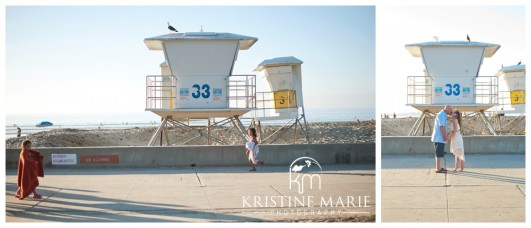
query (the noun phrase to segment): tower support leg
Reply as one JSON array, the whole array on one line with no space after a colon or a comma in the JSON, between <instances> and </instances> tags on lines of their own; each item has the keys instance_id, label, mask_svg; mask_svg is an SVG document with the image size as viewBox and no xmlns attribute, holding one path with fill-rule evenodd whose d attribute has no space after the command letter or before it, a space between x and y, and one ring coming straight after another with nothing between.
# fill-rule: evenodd
<instances>
[{"instance_id":1,"label":"tower support leg","mask_svg":"<svg viewBox=\"0 0 531 228\"><path fill-rule=\"evenodd\" d=\"M408 136L412 136L416 135L421 124L426 114L426 112L423 112L419 118L417 120L412 128L408 134Z\"/></svg>"},{"instance_id":2,"label":"tower support leg","mask_svg":"<svg viewBox=\"0 0 531 228\"><path fill-rule=\"evenodd\" d=\"M299 120L298 118L295 123L294 130L294 139L293 144L296 144L297 136L297 127Z\"/></svg>"},{"instance_id":3,"label":"tower support leg","mask_svg":"<svg viewBox=\"0 0 531 228\"><path fill-rule=\"evenodd\" d=\"M258 121L258 126L257 124L258 128L257 130L259 133L259 142L262 143L263 132L262 130L261 123L262 122Z\"/></svg>"},{"instance_id":4,"label":"tower support leg","mask_svg":"<svg viewBox=\"0 0 531 228\"><path fill-rule=\"evenodd\" d=\"M155 143L158 137L157 137L165 128L167 121L169 117L164 117L160 125L152 136L148 144L148 146L153 146Z\"/></svg>"},{"instance_id":5,"label":"tower support leg","mask_svg":"<svg viewBox=\"0 0 531 228\"><path fill-rule=\"evenodd\" d=\"M207 130L207 145L211 145L211 121L209 117L208 121Z\"/></svg>"},{"instance_id":6,"label":"tower support leg","mask_svg":"<svg viewBox=\"0 0 531 228\"><path fill-rule=\"evenodd\" d=\"M311 144L308 128L308 124L305 116L305 111L303 106L302 109L302 117L304 121L304 127L303 129L301 125L301 130L302 128L304 133L306 137L306 139L308 144Z\"/></svg>"},{"instance_id":7,"label":"tower support leg","mask_svg":"<svg viewBox=\"0 0 531 228\"><path fill-rule=\"evenodd\" d=\"M231 121L233 124L233 125L240 133L239 135L241 136L243 144L247 142L247 133L244 126L243 125L240 120L238 116L234 116Z\"/></svg>"},{"instance_id":8,"label":"tower support leg","mask_svg":"<svg viewBox=\"0 0 531 228\"><path fill-rule=\"evenodd\" d=\"M483 111L480 111L479 114L478 114L483 121L486 125L489 130L493 135L497 135L497 134L494 128L491 124L487 117L486 116Z\"/></svg>"}]
</instances>

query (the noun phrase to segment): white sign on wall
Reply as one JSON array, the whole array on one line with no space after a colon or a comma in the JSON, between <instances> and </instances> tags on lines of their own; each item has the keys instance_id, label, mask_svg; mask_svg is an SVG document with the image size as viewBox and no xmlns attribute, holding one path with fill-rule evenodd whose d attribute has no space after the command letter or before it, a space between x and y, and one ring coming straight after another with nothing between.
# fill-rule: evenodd
<instances>
[{"instance_id":1,"label":"white sign on wall","mask_svg":"<svg viewBox=\"0 0 531 228\"><path fill-rule=\"evenodd\" d=\"M433 104L475 104L474 95L475 91L474 90L475 82L474 77L468 76L464 77L434 77L432 85L432 92Z\"/></svg>"},{"instance_id":2,"label":"white sign on wall","mask_svg":"<svg viewBox=\"0 0 531 228\"><path fill-rule=\"evenodd\" d=\"M76 165L77 163L77 155L75 154L52 154L52 165Z\"/></svg>"},{"instance_id":3,"label":"white sign on wall","mask_svg":"<svg viewBox=\"0 0 531 228\"><path fill-rule=\"evenodd\" d=\"M178 108L214 109L227 108L227 76L178 76L179 98Z\"/></svg>"}]
</instances>

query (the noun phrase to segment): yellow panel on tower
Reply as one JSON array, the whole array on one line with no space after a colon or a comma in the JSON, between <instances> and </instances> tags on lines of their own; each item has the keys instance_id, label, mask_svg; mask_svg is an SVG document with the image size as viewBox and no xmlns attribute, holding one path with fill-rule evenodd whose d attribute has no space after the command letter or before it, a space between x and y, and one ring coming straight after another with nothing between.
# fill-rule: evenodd
<instances>
[{"instance_id":1,"label":"yellow panel on tower","mask_svg":"<svg viewBox=\"0 0 531 228\"><path fill-rule=\"evenodd\" d=\"M525 104L525 90L522 90L518 91L511 91L510 93L511 103L512 105L519 104Z\"/></svg>"},{"instance_id":2,"label":"yellow panel on tower","mask_svg":"<svg viewBox=\"0 0 531 228\"><path fill-rule=\"evenodd\" d=\"M295 98L295 94L293 90L288 90L284 91L278 91L274 92L275 109L291 108L295 108L296 106Z\"/></svg>"}]
</instances>

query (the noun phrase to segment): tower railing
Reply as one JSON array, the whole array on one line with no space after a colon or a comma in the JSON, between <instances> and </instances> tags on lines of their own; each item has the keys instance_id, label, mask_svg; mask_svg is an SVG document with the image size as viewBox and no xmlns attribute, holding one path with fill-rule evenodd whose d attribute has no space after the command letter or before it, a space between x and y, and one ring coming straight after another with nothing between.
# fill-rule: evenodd
<instances>
[{"instance_id":1,"label":"tower railing","mask_svg":"<svg viewBox=\"0 0 531 228\"><path fill-rule=\"evenodd\" d=\"M254 113L254 118L262 118L275 117L279 114L274 111L277 110L284 110L287 112L298 112L298 109L296 101L296 91L292 90L287 91L263 92L256 92L256 109ZM279 96L275 97L275 93L279 92L284 92L285 97L283 96Z\"/></svg>"},{"instance_id":2,"label":"tower railing","mask_svg":"<svg viewBox=\"0 0 531 228\"><path fill-rule=\"evenodd\" d=\"M146 77L146 109L149 110L172 109L176 109L178 100L178 94L180 94L178 90L179 86L178 87L179 82L175 76L169 75L150 75ZM227 108L232 109L251 109L256 107L256 75L231 75L227 77Z\"/></svg>"},{"instance_id":3,"label":"tower railing","mask_svg":"<svg viewBox=\"0 0 531 228\"><path fill-rule=\"evenodd\" d=\"M230 75L229 78L227 86L228 90L227 97L228 104L230 109L244 108L248 109L249 108L256 108L256 75Z\"/></svg>"},{"instance_id":4,"label":"tower railing","mask_svg":"<svg viewBox=\"0 0 531 228\"><path fill-rule=\"evenodd\" d=\"M432 93L433 91L432 86L432 81L431 77L427 76L408 76L407 87L407 105L427 105L432 104ZM475 104L487 104L498 105L498 78L495 76L477 76L475 82L474 89L474 98Z\"/></svg>"},{"instance_id":5,"label":"tower railing","mask_svg":"<svg viewBox=\"0 0 531 228\"><path fill-rule=\"evenodd\" d=\"M496 76L481 76L476 78L475 91L475 100L477 104L490 104L497 105L499 101L498 100L498 77Z\"/></svg>"},{"instance_id":6,"label":"tower railing","mask_svg":"<svg viewBox=\"0 0 531 228\"><path fill-rule=\"evenodd\" d=\"M511 96L509 91L499 91L498 99L498 103L499 105L497 108L497 110L502 111L512 110L513 108L511 102Z\"/></svg>"},{"instance_id":7,"label":"tower railing","mask_svg":"<svg viewBox=\"0 0 531 228\"><path fill-rule=\"evenodd\" d=\"M426 76L408 76L407 85L407 105L416 104L432 104L432 81L430 77Z\"/></svg>"},{"instance_id":8,"label":"tower railing","mask_svg":"<svg viewBox=\"0 0 531 228\"><path fill-rule=\"evenodd\" d=\"M175 107L177 82L176 77L169 75L151 75L146 77L146 109L150 109L154 110L159 109L171 109Z\"/></svg>"},{"instance_id":9,"label":"tower railing","mask_svg":"<svg viewBox=\"0 0 531 228\"><path fill-rule=\"evenodd\" d=\"M498 104L497 111L505 112L506 111L517 111L516 108L520 106L525 106L525 97L521 94L512 93L511 91L499 91L498 94Z\"/></svg>"}]
</instances>

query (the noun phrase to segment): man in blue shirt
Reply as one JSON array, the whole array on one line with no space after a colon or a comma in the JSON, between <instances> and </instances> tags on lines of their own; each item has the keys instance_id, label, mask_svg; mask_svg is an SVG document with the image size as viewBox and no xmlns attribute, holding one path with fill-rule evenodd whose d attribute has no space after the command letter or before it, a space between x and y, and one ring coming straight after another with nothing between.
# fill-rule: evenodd
<instances>
[{"instance_id":1,"label":"man in blue shirt","mask_svg":"<svg viewBox=\"0 0 531 228\"><path fill-rule=\"evenodd\" d=\"M436 162L436 173L443 173L447 171L445 168L441 168L440 163L441 159L444 158L444 150L445 144L448 140L447 135L447 116L451 114L453 110L450 105L446 105L443 110L440 111L436 116L434 123L433 132L431 139L434 143L436 158L435 156Z\"/></svg>"}]
</instances>

